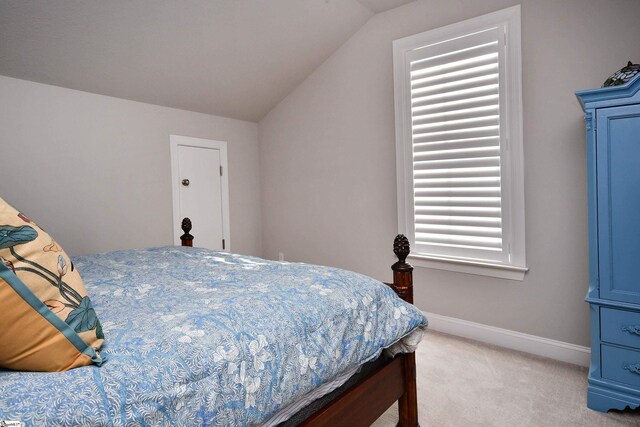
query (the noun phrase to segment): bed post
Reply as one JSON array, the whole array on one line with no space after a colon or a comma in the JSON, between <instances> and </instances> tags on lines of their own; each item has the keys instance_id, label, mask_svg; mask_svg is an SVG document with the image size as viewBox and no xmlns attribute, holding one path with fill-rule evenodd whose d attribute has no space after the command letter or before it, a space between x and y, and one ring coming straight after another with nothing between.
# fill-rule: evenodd
<instances>
[{"instance_id":1,"label":"bed post","mask_svg":"<svg viewBox=\"0 0 640 427\"><path fill-rule=\"evenodd\" d=\"M393 275L393 287L400 298L409 303L413 304L413 286L412 275L413 267L405 261L410 252L410 247L408 239L404 235L400 234L394 238L394 252L399 261L392 265Z\"/></svg>"},{"instance_id":2,"label":"bed post","mask_svg":"<svg viewBox=\"0 0 640 427\"><path fill-rule=\"evenodd\" d=\"M419 426L418 421L417 395L416 378L415 352L400 354L398 357L402 357L404 384L405 384L404 393L399 400L398 404L399 412L399 420L398 427L414 427ZM394 252L399 261L392 265L393 275L393 287L400 298L409 303L413 304L413 280L412 275L413 267L405 261L410 252L409 240L401 234L394 239Z\"/></svg>"},{"instance_id":3,"label":"bed post","mask_svg":"<svg viewBox=\"0 0 640 427\"><path fill-rule=\"evenodd\" d=\"M190 219L186 217L182 220L181 227L181 228L184 232L184 234L180 237L182 244L182 246L187 246L191 247L193 246L193 242L194 236L189 233L190 232L192 228L192 224Z\"/></svg>"}]
</instances>

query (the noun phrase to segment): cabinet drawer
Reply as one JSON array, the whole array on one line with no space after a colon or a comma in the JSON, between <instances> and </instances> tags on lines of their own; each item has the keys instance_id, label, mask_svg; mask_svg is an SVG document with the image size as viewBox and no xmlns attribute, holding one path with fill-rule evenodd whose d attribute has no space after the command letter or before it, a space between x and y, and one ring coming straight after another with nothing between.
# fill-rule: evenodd
<instances>
[{"instance_id":1,"label":"cabinet drawer","mask_svg":"<svg viewBox=\"0 0 640 427\"><path fill-rule=\"evenodd\" d=\"M601 308L600 317L601 315L601 341L632 347L640 348L640 313L631 311L613 309L609 308Z\"/></svg>"},{"instance_id":2,"label":"cabinet drawer","mask_svg":"<svg viewBox=\"0 0 640 427\"><path fill-rule=\"evenodd\" d=\"M640 351L637 351L610 346L601 344L602 368L601 366L602 377L608 379L635 386L640 386Z\"/></svg>"}]
</instances>

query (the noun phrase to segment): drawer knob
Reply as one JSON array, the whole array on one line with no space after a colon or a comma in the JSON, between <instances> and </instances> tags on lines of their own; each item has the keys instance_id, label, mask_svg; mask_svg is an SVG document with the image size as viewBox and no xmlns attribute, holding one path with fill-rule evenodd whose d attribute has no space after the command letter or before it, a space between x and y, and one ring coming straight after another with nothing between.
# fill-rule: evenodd
<instances>
[{"instance_id":1,"label":"drawer knob","mask_svg":"<svg viewBox=\"0 0 640 427\"><path fill-rule=\"evenodd\" d=\"M633 373L640 375L640 364L635 364L631 365L627 365L623 366L623 369L628 370Z\"/></svg>"},{"instance_id":2,"label":"drawer knob","mask_svg":"<svg viewBox=\"0 0 640 427\"><path fill-rule=\"evenodd\" d=\"M623 333L624 332L627 332L631 334L640 335L640 325L630 325L622 328Z\"/></svg>"}]
</instances>

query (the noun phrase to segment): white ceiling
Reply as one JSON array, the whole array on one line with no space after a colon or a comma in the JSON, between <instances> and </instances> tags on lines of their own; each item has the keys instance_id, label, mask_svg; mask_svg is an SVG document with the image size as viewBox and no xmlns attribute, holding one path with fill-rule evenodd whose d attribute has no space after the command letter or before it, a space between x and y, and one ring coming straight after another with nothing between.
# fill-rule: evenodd
<instances>
[{"instance_id":1,"label":"white ceiling","mask_svg":"<svg viewBox=\"0 0 640 427\"><path fill-rule=\"evenodd\" d=\"M245 120L258 121L367 21L373 14L407 3L411 0L86 0L0 0L0 74L13 77L106 95Z\"/></svg>"}]
</instances>

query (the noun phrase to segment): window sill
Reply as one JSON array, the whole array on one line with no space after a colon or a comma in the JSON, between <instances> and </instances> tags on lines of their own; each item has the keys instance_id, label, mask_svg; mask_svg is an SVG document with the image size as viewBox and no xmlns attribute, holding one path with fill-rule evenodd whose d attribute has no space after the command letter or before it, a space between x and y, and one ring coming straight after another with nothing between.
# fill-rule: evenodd
<instances>
[{"instance_id":1,"label":"window sill","mask_svg":"<svg viewBox=\"0 0 640 427\"><path fill-rule=\"evenodd\" d=\"M522 281L528 268L524 267L477 261L444 258L426 255L410 254L408 258L412 260L410 263L417 267L423 267L464 273L505 279Z\"/></svg>"}]
</instances>

